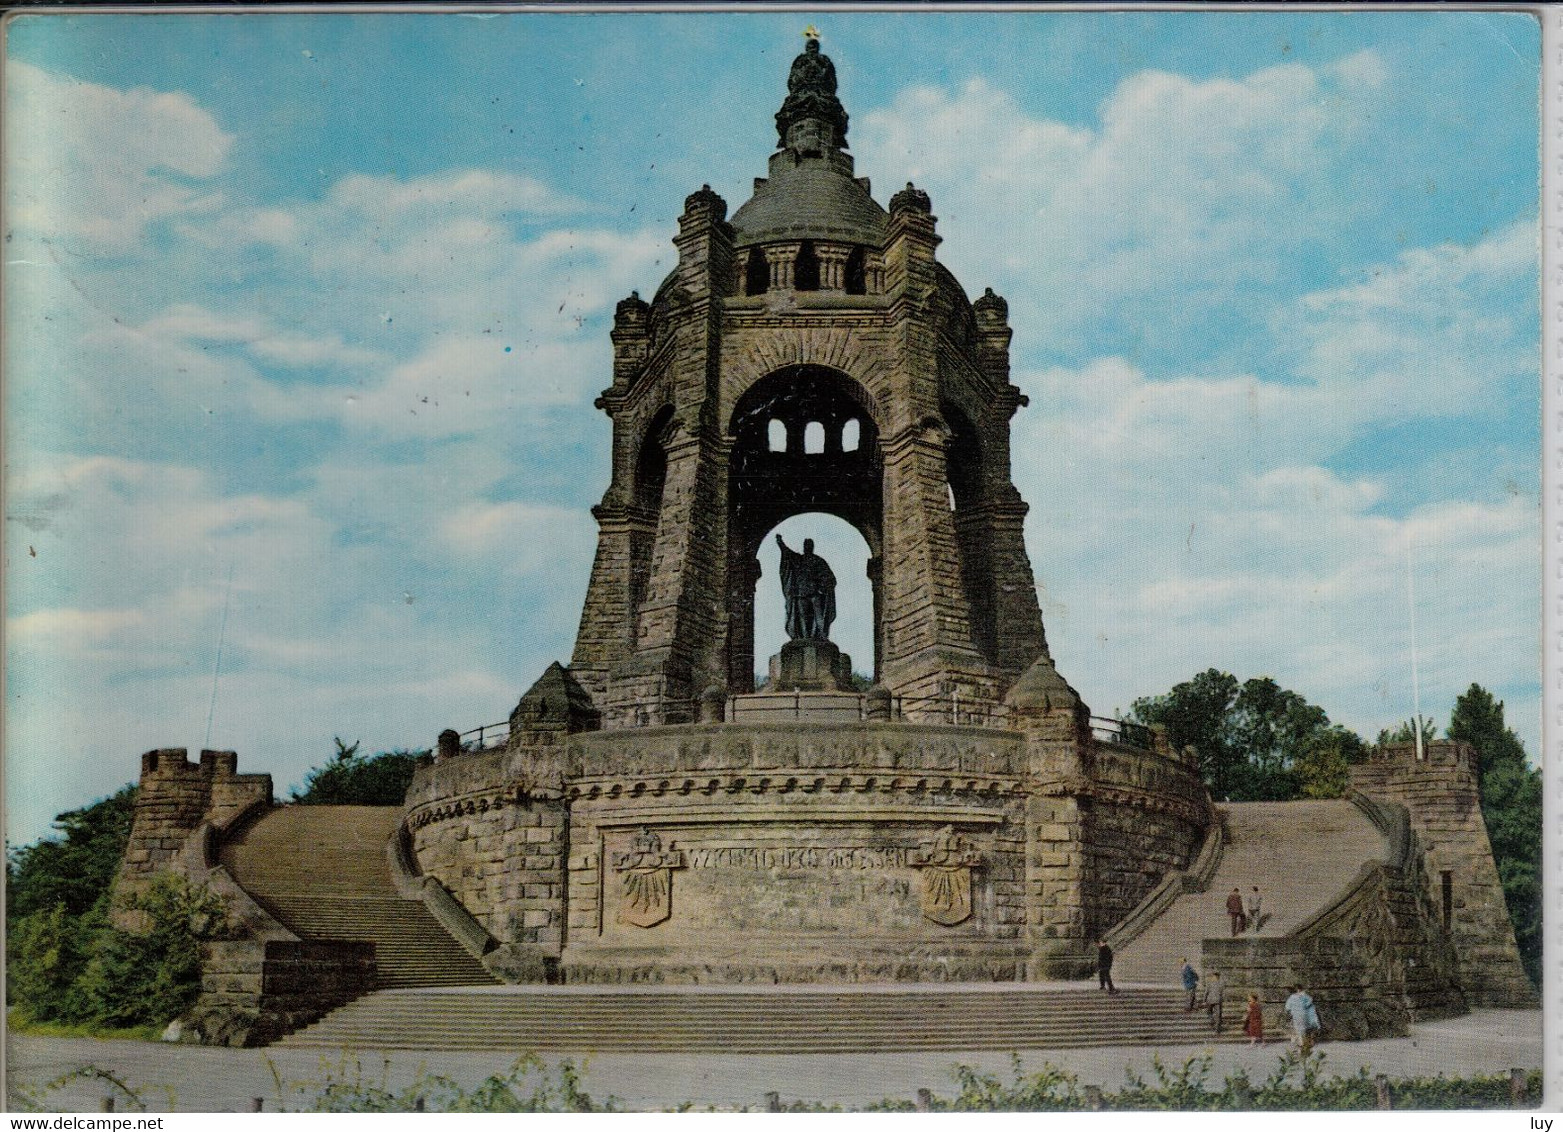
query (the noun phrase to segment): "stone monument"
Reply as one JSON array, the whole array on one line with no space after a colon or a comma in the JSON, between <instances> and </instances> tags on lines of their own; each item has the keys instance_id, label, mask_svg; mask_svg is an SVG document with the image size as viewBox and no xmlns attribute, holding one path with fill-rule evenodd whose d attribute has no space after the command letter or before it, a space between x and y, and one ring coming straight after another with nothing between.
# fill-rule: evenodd
<instances>
[{"instance_id":1,"label":"stone monument","mask_svg":"<svg viewBox=\"0 0 1563 1132\"><path fill-rule=\"evenodd\" d=\"M674 240L678 262L647 302L634 292L616 306L611 383L596 402L612 422L612 480L594 513L599 538L570 665L552 664L516 704L503 745L469 744L449 730L413 779L382 861L342 869L361 908L394 891L427 907L431 931L459 941L478 978L595 983L1016 981L1085 975L1104 936L1132 961L1178 899L1201 899L1223 859L1224 825L1190 754L1171 750L1162 734L1093 716L1051 658L1021 529L1027 510L1010 478L1010 417L1028 401L1009 379L1008 305L989 288L974 301L937 258L938 228L929 195L908 183L882 207L854 171L835 68L812 37L791 68L767 174L735 213L706 185L687 197ZM1471 781L1466 754L1440 751L1436 767L1387 758L1353 773L1361 797L1322 804L1367 849L1331 865L1341 888L1294 933L1232 943L1220 966L1279 984L1289 970L1329 970L1338 1000L1382 1003L1364 1026L1462 1007L1461 986L1485 1003L1525 997ZM297 986L301 970L332 971L340 998L359 992L368 969L361 942L328 947L330 893L298 893L258 847L305 836L332 853L344 821L379 830L376 815L271 804L269 780L237 774L232 753L149 753L123 876L132 884L163 868L222 881L252 925L212 951L210 1003L248 1011L276 1032L307 1014L294 998L268 1007L263 986ZM845 519L869 546L874 687L854 690L851 663L831 641L836 575L807 540L800 552L780 544L789 641L771 661L771 688L754 690L757 550L784 520L815 511ZM1285 808L1243 818L1262 842ZM349 939L377 939L369 922Z\"/></svg>"}]
</instances>

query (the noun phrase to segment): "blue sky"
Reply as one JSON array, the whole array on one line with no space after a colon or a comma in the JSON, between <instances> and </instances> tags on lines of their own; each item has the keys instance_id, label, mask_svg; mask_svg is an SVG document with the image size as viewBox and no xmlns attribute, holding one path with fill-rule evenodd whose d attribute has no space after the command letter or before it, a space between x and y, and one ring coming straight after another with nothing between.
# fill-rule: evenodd
<instances>
[{"instance_id":1,"label":"blue sky","mask_svg":"<svg viewBox=\"0 0 1563 1132\"><path fill-rule=\"evenodd\" d=\"M428 746L439 730L500 720L550 660L568 660L596 534L588 510L606 486L609 424L590 402L608 382L612 305L634 288L649 296L672 264L675 218L687 193L708 182L737 210L770 151L787 67L811 21L838 65L852 151L880 201L910 178L932 194L945 261L974 295L991 285L1011 302L1014 377L1032 401L1014 420L1016 482L1032 508L1026 531L1055 659L1099 715L1209 668L1275 677L1369 737L1411 714L1407 562L1414 578L1423 710L1439 719L1473 680L1496 692L1533 755L1539 743L1538 27L1514 12L1140 13L23 15L6 25L7 820L12 843L36 839L54 815L133 778L140 750L211 741L286 788L331 752L333 735L372 749ZM790 541L815 533L844 581L839 639L867 667L861 544L822 521L793 520ZM760 651L780 643L774 597L762 586Z\"/></svg>"}]
</instances>

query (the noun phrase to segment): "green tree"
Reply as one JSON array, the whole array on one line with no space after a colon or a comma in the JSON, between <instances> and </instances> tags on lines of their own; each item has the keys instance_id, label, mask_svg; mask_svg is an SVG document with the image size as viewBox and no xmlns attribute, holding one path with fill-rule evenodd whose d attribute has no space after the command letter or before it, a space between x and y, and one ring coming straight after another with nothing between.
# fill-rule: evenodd
<instances>
[{"instance_id":1,"label":"green tree","mask_svg":"<svg viewBox=\"0 0 1563 1132\"><path fill-rule=\"evenodd\" d=\"M1358 735L1346 728L1333 724L1314 735L1293 767L1293 772L1300 796L1307 798L1336 798L1344 796L1350 785L1350 764L1366 758L1366 746Z\"/></svg>"},{"instance_id":2,"label":"green tree","mask_svg":"<svg viewBox=\"0 0 1563 1132\"><path fill-rule=\"evenodd\" d=\"M336 737L337 750L331 761L308 772L303 788L294 790L290 802L311 805L401 805L418 762L431 752L398 750L367 757L360 754L358 741L348 746Z\"/></svg>"},{"instance_id":3,"label":"green tree","mask_svg":"<svg viewBox=\"0 0 1563 1132\"><path fill-rule=\"evenodd\" d=\"M1195 751L1203 779L1215 795L1225 797L1232 793L1240 770L1241 754L1233 747L1228 720L1239 691L1238 681L1230 674L1211 669L1173 687L1164 695L1136 699L1131 706L1130 719L1148 726L1159 725L1165 727L1170 745L1179 752L1191 748Z\"/></svg>"},{"instance_id":4,"label":"green tree","mask_svg":"<svg viewBox=\"0 0 1563 1132\"><path fill-rule=\"evenodd\" d=\"M31 1018L73 1020L73 988L87 966L94 941L106 925L108 900L129 836L137 788L129 784L114 795L55 817L56 835L7 852L6 931L7 1003L22 1007Z\"/></svg>"},{"instance_id":5,"label":"green tree","mask_svg":"<svg viewBox=\"0 0 1563 1132\"><path fill-rule=\"evenodd\" d=\"M1405 720L1395 729L1381 729L1376 741L1378 746L1397 744L1415 744L1418 730L1416 720ZM1422 718L1420 729L1423 749L1436 738L1437 726L1432 718Z\"/></svg>"},{"instance_id":6,"label":"green tree","mask_svg":"<svg viewBox=\"0 0 1563 1132\"><path fill-rule=\"evenodd\" d=\"M1298 797L1306 781L1314 791L1327 790L1341 778L1337 759L1317 744L1336 743L1340 759L1356 752L1339 733L1342 729L1332 729L1325 711L1265 676L1239 683L1233 675L1212 668L1158 696L1135 700L1130 716L1139 723L1164 726L1174 749L1194 748L1203 777L1215 798L1236 801L1281 800Z\"/></svg>"},{"instance_id":7,"label":"green tree","mask_svg":"<svg viewBox=\"0 0 1563 1132\"><path fill-rule=\"evenodd\" d=\"M1476 751L1481 806L1510 917L1523 963L1532 980L1540 985L1542 950L1541 917L1541 864L1542 786L1540 770L1530 766L1521 740L1505 723L1503 703L1475 682L1457 699L1448 730L1449 738L1471 744Z\"/></svg>"},{"instance_id":8,"label":"green tree","mask_svg":"<svg viewBox=\"0 0 1563 1132\"><path fill-rule=\"evenodd\" d=\"M226 924L226 911L221 898L175 874L159 873L143 888L125 898L125 908L143 913L145 931L128 932L107 925L95 935L87 963L72 987L66 1019L115 1028L167 1023L191 1008L201 990L200 940L222 934Z\"/></svg>"},{"instance_id":9,"label":"green tree","mask_svg":"<svg viewBox=\"0 0 1563 1132\"><path fill-rule=\"evenodd\" d=\"M58 815L54 822L59 834L7 853L6 912L13 924L18 918L62 906L68 916L79 917L92 908L111 886L128 842L136 793L135 785L127 785L111 796L87 806Z\"/></svg>"}]
</instances>

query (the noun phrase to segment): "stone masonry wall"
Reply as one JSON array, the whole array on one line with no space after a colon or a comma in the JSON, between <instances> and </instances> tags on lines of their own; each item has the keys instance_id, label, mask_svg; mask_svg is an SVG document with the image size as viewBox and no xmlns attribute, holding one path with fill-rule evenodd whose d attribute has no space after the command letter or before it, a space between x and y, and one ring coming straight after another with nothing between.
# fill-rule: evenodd
<instances>
[{"instance_id":1,"label":"stone masonry wall","mask_svg":"<svg viewBox=\"0 0 1563 1132\"><path fill-rule=\"evenodd\" d=\"M1085 933L1088 939L1103 934L1129 914L1166 874L1187 869L1202 842L1204 829L1181 814L1154 811L1141 806L1102 800L1091 803L1083 829L1083 842L1080 848L1085 884Z\"/></svg>"},{"instance_id":2,"label":"stone masonry wall","mask_svg":"<svg viewBox=\"0 0 1563 1132\"><path fill-rule=\"evenodd\" d=\"M409 790L407 822L415 858L423 874L436 878L499 942L534 947L547 956L557 957L563 941L563 926L566 808L561 801L530 792L523 759L515 752L503 750L462 755L418 769Z\"/></svg>"},{"instance_id":3,"label":"stone masonry wall","mask_svg":"<svg viewBox=\"0 0 1563 1132\"><path fill-rule=\"evenodd\" d=\"M1425 886L1429 897L1442 914L1445 872L1449 877L1448 930L1458 958L1459 981L1468 1001L1475 1006L1532 1006L1538 999L1522 968L1480 806L1473 749L1464 744L1436 740L1425 747L1426 758L1418 762L1411 744L1376 748L1368 760L1351 768L1352 787L1373 799L1404 804L1425 855Z\"/></svg>"},{"instance_id":4,"label":"stone masonry wall","mask_svg":"<svg viewBox=\"0 0 1563 1132\"><path fill-rule=\"evenodd\" d=\"M323 1017L327 1012L374 990L376 974L373 944L353 941L243 941L211 941L202 945L202 995L191 1015L191 1023L207 1044L247 1047L264 1046Z\"/></svg>"},{"instance_id":5,"label":"stone masonry wall","mask_svg":"<svg viewBox=\"0 0 1563 1132\"><path fill-rule=\"evenodd\" d=\"M141 771L130 836L120 872L121 882L133 881L170 866L190 836L204 821L222 829L253 808L272 803L272 779L268 774L238 774L236 752L203 750L198 763L188 762L186 749L157 749L142 754Z\"/></svg>"}]
</instances>

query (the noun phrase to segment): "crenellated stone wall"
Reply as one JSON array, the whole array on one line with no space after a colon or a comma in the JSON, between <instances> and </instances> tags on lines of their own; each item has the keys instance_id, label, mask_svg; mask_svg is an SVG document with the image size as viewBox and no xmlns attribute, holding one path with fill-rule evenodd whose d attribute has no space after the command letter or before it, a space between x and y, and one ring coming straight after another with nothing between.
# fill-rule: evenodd
<instances>
[{"instance_id":1,"label":"crenellated stone wall","mask_svg":"<svg viewBox=\"0 0 1563 1132\"><path fill-rule=\"evenodd\" d=\"M1412 743L1374 748L1367 760L1351 767L1352 788L1372 798L1404 805L1425 855L1423 884L1453 942L1458 959L1459 982L1469 1003L1476 1006L1532 1006L1539 1000L1523 969L1480 805L1475 751L1468 744L1435 740L1424 747L1425 758L1418 760Z\"/></svg>"},{"instance_id":2,"label":"crenellated stone wall","mask_svg":"<svg viewBox=\"0 0 1563 1132\"><path fill-rule=\"evenodd\" d=\"M143 754L131 832L120 872L121 883L130 882L165 868L181 853L190 835L205 822L221 830L255 808L272 804L272 780L270 774L238 774L236 752L203 750L197 763L188 761L186 748L152 750Z\"/></svg>"}]
</instances>

